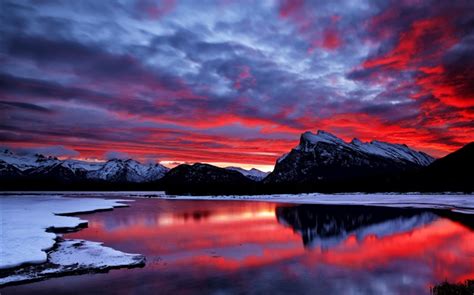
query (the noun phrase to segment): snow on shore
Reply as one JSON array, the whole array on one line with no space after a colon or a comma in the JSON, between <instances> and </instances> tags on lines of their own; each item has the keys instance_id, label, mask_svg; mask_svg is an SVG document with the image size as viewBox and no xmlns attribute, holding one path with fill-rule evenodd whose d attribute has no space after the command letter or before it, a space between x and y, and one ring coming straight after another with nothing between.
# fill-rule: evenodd
<instances>
[{"instance_id":1,"label":"snow on shore","mask_svg":"<svg viewBox=\"0 0 474 295\"><path fill-rule=\"evenodd\" d=\"M378 206L410 208L444 209L466 214L474 214L474 195L450 194L364 194L327 194L311 193L309 194L300 194L294 195L290 194L272 195L245 195L241 196L237 195L227 196L184 196L158 195L156 196L165 199L184 200L234 200L257 201L303 204L351 205Z\"/></svg>"},{"instance_id":2,"label":"snow on shore","mask_svg":"<svg viewBox=\"0 0 474 295\"><path fill-rule=\"evenodd\" d=\"M45 279L49 277L90 272L105 271L112 268L140 266L144 264L144 256L137 254L127 254L102 245L102 243L80 240L69 239L69 240L60 241L55 249L49 252L49 258L47 263L38 265L27 266L16 269L9 275L4 277L0 277L0 285Z\"/></svg>"},{"instance_id":3,"label":"snow on shore","mask_svg":"<svg viewBox=\"0 0 474 295\"><path fill-rule=\"evenodd\" d=\"M361 193L347 193L325 194L320 193L290 194L254 195L229 195L207 196L173 195L168 195L163 191L131 191L127 192L121 191L109 192L54 192L57 194L72 195L79 196L84 195L103 196L141 198L157 198L171 200L232 200L255 201L302 204L352 205L378 206L410 208L444 209L466 214L474 214L474 195L453 192L435 193Z\"/></svg>"},{"instance_id":4,"label":"snow on shore","mask_svg":"<svg viewBox=\"0 0 474 295\"><path fill-rule=\"evenodd\" d=\"M60 216L56 214L81 213L127 206L117 200L109 200L86 198L82 199L76 198L66 198L58 196L34 196L22 195L20 196L0 196L1 225L0 254L0 269L12 268L27 263L36 264L46 262L47 256L45 251L53 247L55 243L56 234L49 231L57 229L72 229L86 224L88 222L77 217L67 216Z\"/></svg>"}]
</instances>

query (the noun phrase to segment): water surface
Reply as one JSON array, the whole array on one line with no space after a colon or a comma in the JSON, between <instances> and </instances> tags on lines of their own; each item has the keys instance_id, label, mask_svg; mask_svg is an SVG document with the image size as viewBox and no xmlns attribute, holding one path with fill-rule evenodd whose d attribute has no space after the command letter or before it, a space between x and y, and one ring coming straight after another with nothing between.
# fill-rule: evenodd
<instances>
[{"instance_id":1,"label":"water surface","mask_svg":"<svg viewBox=\"0 0 474 295\"><path fill-rule=\"evenodd\" d=\"M291 205L271 203L236 201L206 201L137 199L130 207L80 216L89 221L89 227L65 237L99 241L117 250L147 255L147 263L144 268L112 270L108 273L63 277L24 285L8 287L1 290L2 294L56 294L60 293L117 294L277 294L429 294L429 286L445 280L459 281L474 277L474 226L472 216L422 209L411 209L332 205Z\"/></svg>"}]
</instances>

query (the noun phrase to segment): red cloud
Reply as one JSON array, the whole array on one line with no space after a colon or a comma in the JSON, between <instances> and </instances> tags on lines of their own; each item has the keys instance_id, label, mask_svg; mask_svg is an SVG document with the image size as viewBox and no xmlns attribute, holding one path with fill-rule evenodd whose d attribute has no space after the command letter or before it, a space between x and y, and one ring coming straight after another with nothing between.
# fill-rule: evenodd
<instances>
[{"instance_id":1,"label":"red cloud","mask_svg":"<svg viewBox=\"0 0 474 295\"><path fill-rule=\"evenodd\" d=\"M304 0L282 0L279 10L279 14L282 18L286 18L293 14L298 13L302 8L304 4Z\"/></svg>"},{"instance_id":2,"label":"red cloud","mask_svg":"<svg viewBox=\"0 0 474 295\"><path fill-rule=\"evenodd\" d=\"M366 68L381 67L388 69L399 70L407 70L417 66L429 60L435 59L439 59L444 52L459 41L454 35L455 31L447 18L440 17L424 19L413 22L409 30L400 34L397 45L385 55L375 57L364 62L363 66Z\"/></svg>"},{"instance_id":3,"label":"red cloud","mask_svg":"<svg viewBox=\"0 0 474 295\"><path fill-rule=\"evenodd\" d=\"M254 86L256 83L256 79L252 76L251 72L250 67L246 66L242 66L240 70L240 72L234 83L234 88L238 90L239 90L244 86L241 84L245 84L250 86Z\"/></svg>"},{"instance_id":4,"label":"red cloud","mask_svg":"<svg viewBox=\"0 0 474 295\"><path fill-rule=\"evenodd\" d=\"M435 69L424 71L420 74L416 80L417 85L421 86L421 90L418 94L418 96L423 95L432 95L445 104L451 106L462 108L474 107L474 92L472 89L465 91L465 88L470 88L469 83L472 84L473 74L472 72L462 73L462 72L455 75L449 75L443 71L441 67L436 67Z\"/></svg>"},{"instance_id":5,"label":"red cloud","mask_svg":"<svg viewBox=\"0 0 474 295\"><path fill-rule=\"evenodd\" d=\"M323 36L322 47L329 50L334 50L340 47L342 42L341 41L339 33L336 30L330 29L324 31Z\"/></svg>"},{"instance_id":6,"label":"red cloud","mask_svg":"<svg viewBox=\"0 0 474 295\"><path fill-rule=\"evenodd\" d=\"M329 51L333 51L337 49L341 46L342 43L339 32L334 29L330 28L323 31L320 38L317 38L311 42L311 46L308 49L308 53L312 53L316 48L322 48Z\"/></svg>"},{"instance_id":7,"label":"red cloud","mask_svg":"<svg viewBox=\"0 0 474 295\"><path fill-rule=\"evenodd\" d=\"M391 81L383 77L393 77L403 72L412 74L413 79L405 82L404 89L412 89L410 97L421 102L419 106L419 115L413 122L413 134L425 134L424 136L411 138L404 141L413 141L413 145L421 147L428 151L433 148L435 155L442 156L443 152L452 151L453 146L459 147L463 144L471 142L474 137L474 133L469 126L473 119L474 94L472 64L466 56L461 56L456 60L446 60L446 56L450 53L455 56L461 55L452 53L453 47L460 42L460 30L455 25L459 15L450 13L439 14L435 17L427 17L413 21L407 30L400 32L393 49L384 54L375 56L365 61L362 65L368 72L369 83L372 81L384 86L388 85ZM378 24L376 37L383 39L394 34L390 26L383 26L383 21L391 22L400 14L399 10L393 8L373 18L369 23ZM433 130L444 130L439 134Z\"/></svg>"},{"instance_id":8,"label":"red cloud","mask_svg":"<svg viewBox=\"0 0 474 295\"><path fill-rule=\"evenodd\" d=\"M152 19L158 19L169 13L175 8L176 4L176 0L162 0L161 2L157 3L154 1L145 0L141 0L137 3L138 9L138 10L149 18Z\"/></svg>"}]
</instances>

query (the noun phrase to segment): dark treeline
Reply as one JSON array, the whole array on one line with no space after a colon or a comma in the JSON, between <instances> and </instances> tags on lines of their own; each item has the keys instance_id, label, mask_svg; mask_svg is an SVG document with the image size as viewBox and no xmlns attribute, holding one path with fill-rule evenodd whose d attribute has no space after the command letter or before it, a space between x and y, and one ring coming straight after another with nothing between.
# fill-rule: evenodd
<instances>
[{"instance_id":1,"label":"dark treeline","mask_svg":"<svg viewBox=\"0 0 474 295\"><path fill-rule=\"evenodd\" d=\"M229 195L260 194L291 194L316 192L323 193L339 193L362 192L366 193L387 192L434 192L455 192L472 193L474 189L474 182L469 179L442 179L425 177L420 171L410 171L403 174L395 175L378 175L371 177L338 181L317 181L310 183L285 183L271 184L249 180L241 181L206 182L172 181L160 180L153 182L141 183L94 181L89 180L71 181L64 181L60 179L44 179L26 178L1 180L0 185L4 191L12 190L31 191L41 190L62 191L164 191L168 194L211 195L225 194Z\"/></svg>"}]
</instances>

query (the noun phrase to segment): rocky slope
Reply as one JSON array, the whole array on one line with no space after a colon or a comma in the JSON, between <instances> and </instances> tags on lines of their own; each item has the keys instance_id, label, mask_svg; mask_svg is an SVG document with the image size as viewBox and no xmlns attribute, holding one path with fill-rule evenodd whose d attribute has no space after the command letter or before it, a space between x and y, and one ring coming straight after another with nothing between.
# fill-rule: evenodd
<instances>
[{"instance_id":1,"label":"rocky slope","mask_svg":"<svg viewBox=\"0 0 474 295\"><path fill-rule=\"evenodd\" d=\"M197 163L192 165L182 164L170 170L160 181L161 183L168 193L214 194L223 193L234 193L251 192L254 188L255 182L239 172L206 164Z\"/></svg>"},{"instance_id":2,"label":"rocky slope","mask_svg":"<svg viewBox=\"0 0 474 295\"><path fill-rule=\"evenodd\" d=\"M264 172L257 169L253 168L249 170L244 169L239 167L226 167L226 169L236 171L240 173L250 179L255 181L259 181L263 180L267 175L268 177L269 172Z\"/></svg>"},{"instance_id":3,"label":"rocky slope","mask_svg":"<svg viewBox=\"0 0 474 295\"><path fill-rule=\"evenodd\" d=\"M471 142L460 149L442 158L438 159L428 166L415 173L409 173L403 176L398 187L405 187L410 190L431 191L445 191L468 192L474 192L474 175L473 171L474 163L474 142Z\"/></svg>"},{"instance_id":4,"label":"rocky slope","mask_svg":"<svg viewBox=\"0 0 474 295\"><path fill-rule=\"evenodd\" d=\"M340 181L349 179L364 178L372 175L393 173L426 166L433 162L434 158L422 152L415 151L404 145L375 141L364 143L356 139L348 143L328 132L318 131L316 135L308 131L301 135L299 145L277 160L274 171L263 181L267 184L302 183L313 183L333 181Z\"/></svg>"}]
</instances>

